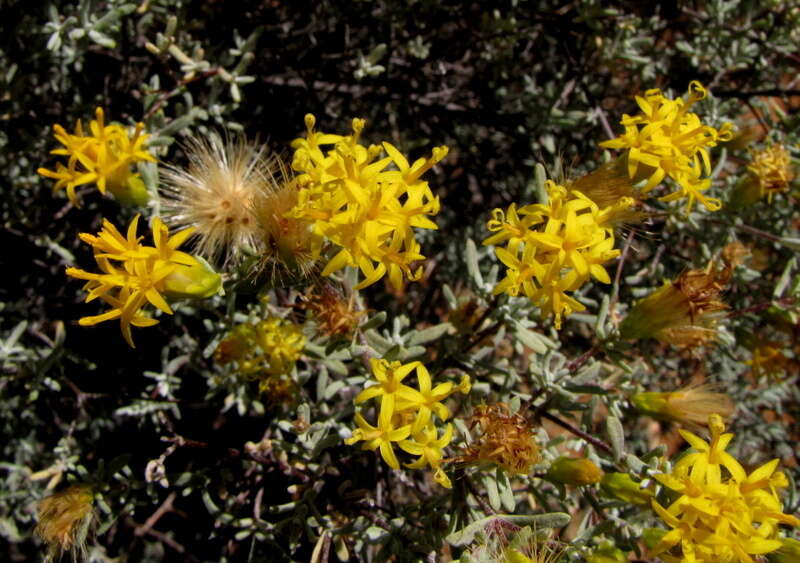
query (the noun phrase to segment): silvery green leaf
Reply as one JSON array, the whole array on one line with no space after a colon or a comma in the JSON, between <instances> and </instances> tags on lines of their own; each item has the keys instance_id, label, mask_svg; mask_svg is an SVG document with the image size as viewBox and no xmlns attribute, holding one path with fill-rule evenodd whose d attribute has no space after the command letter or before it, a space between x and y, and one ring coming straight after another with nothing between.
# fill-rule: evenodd
<instances>
[{"instance_id":1,"label":"silvery green leaf","mask_svg":"<svg viewBox=\"0 0 800 563\"><path fill-rule=\"evenodd\" d=\"M624 437L624 430L621 422L619 418L615 416L609 416L606 420L606 429L614 454L615 460L620 460L624 453L625 438Z\"/></svg>"},{"instance_id":2,"label":"silvery green leaf","mask_svg":"<svg viewBox=\"0 0 800 563\"><path fill-rule=\"evenodd\" d=\"M486 475L483 481L486 491L489 503L495 511L499 511L502 509L502 505L497 481L492 476Z\"/></svg>"},{"instance_id":3,"label":"silvery green leaf","mask_svg":"<svg viewBox=\"0 0 800 563\"><path fill-rule=\"evenodd\" d=\"M429 327L422 330L413 331L407 341L407 345L411 346L425 344L437 340L447 333L451 329L453 328L451 324L446 322L441 324Z\"/></svg>"},{"instance_id":4,"label":"silvery green leaf","mask_svg":"<svg viewBox=\"0 0 800 563\"><path fill-rule=\"evenodd\" d=\"M792 279L792 273L796 265L796 258L793 256L788 260L780 278L775 286L773 293L773 297L777 299L782 297L787 287Z\"/></svg>"},{"instance_id":5,"label":"silvery green leaf","mask_svg":"<svg viewBox=\"0 0 800 563\"><path fill-rule=\"evenodd\" d=\"M477 247L472 239L468 238L466 244L466 252L465 257L469 275L472 280L474 285L479 288L483 287L484 281L480 271L477 253Z\"/></svg>"},{"instance_id":6,"label":"silvery green leaf","mask_svg":"<svg viewBox=\"0 0 800 563\"><path fill-rule=\"evenodd\" d=\"M449 285L445 283L442 287L442 291L443 295L449 306L450 310L455 310L458 306L458 301L455 295Z\"/></svg>"},{"instance_id":7,"label":"silvery green leaf","mask_svg":"<svg viewBox=\"0 0 800 563\"><path fill-rule=\"evenodd\" d=\"M520 343L529 348L537 354L544 354L548 348L546 342L537 334L525 328L519 323L519 322L513 321L513 333Z\"/></svg>"},{"instance_id":8,"label":"silvery green leaf","mask_svg":"<svg viewBox=\"0 0 800 563\"><path fill-rule=\"evenodd\" d=\"M502 469L498 467L495 474L496 480L500 495L500 498L504 509L512 514L516 508L516 501L515 501L512 487L507 475Z\"/></svg>"},{"instance_id":9,"label":"silvery green leaf","mask_svg":"<svg viewBox=\"0 0 800 563\"><path fill-rule=\"evenodd\" d=\"M382 325L386 321L387 315L386 311L381 311L370 317L365 323L363 323L360 327L362 331L367 331L367 330L376 328Z\"/></svg>"}]
</instances>

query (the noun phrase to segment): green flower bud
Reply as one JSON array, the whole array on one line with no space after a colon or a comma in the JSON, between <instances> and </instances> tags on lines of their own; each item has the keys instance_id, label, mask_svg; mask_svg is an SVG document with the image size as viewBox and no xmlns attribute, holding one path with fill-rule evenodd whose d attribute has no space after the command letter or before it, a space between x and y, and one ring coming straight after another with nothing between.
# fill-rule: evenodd
<instances>
[{"instance_id":1,"label":"green flower bud","mask_svg":"<svg viewBox=\"0 0 800 563\"><path fill-rule=\"evenodd\" d=\"M792 538L780 538L782 545L779 549L767 555L767 558L770 563L795 563L800 560L800 541Z\"/></svg>"},{"instance_id":2,"label":"green flower bud","mask_svg":"<svg viewBox=\"0 0 800 563\"><path fill-rule=\"evenodd\" d=\"M636 505L645 506L649 507L653 494L650 490L642 489L639 483L635 481L626 473L613 472L605 474L600 482L600 489L604 495L616 499Z\"/></svg>"},{"instance_id":3,"label":"green flower bud","mask_svg":"<svg viewBox=\"0 0 800 563\"><path fill-rule=\"evenodd\" d=\"M644 543L647 548L652 550L658 546L662 539L668 532L667 530L659 528L647 528L643 530L642 539Z\"/></svg>"},{"instance_id":4,"label":"green flower bud","mask_svg":"<svg viewBox=\"0 0 800 563\"><path fill-rule=\"evenodd\" d=\"M191 265L177 264L175 269L165 278L165 294L174 298L192 298L201 299L209 297L217 293L220 289L222 282L221 277L205 262L195 257L195 263Z\"/></svg>"},{"instance_id":5,"label":"green flower bud","mask_svg":"<svg viewBox=\"0 0 800 563\"><path fill-rule=\"evenodd\" d=\"M583 458L558 457L551 465L545 477L547 479L553 482L569 485L586 485L595 483L601 480L603 473L601 469L589 459Z\"/></svg>"},{"instance_id":6,"label":"green flower bud","mask_svg":"<svg viewBox=\"0 0 800 563\"><path fill-rule=\"evenodd\" d=\"M627 563L628 558L623 551L619 549L609 542L606 542L601 545L592 553L586 557L586 563Z\"/></svg>"}]
</instances>

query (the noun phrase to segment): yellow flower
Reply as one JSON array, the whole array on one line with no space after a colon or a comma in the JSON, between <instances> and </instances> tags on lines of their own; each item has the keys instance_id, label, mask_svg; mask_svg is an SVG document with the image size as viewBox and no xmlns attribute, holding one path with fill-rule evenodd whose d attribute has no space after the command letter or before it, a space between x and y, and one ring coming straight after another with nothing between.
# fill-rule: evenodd
<instances>
[{"instance_id":1,"label":"yellow flower","mask_svg":"<svg viewBox=\"0 0 800 563\"><path fill-rule=\"evenodd\" d=\"M96 119L90 122L89 134L85 136L80 119L76 125L75 134L70 134L60 125L54 125L55 137L65 148L52 150L51 154L69 157L66 167L61 163L57 163L55 172L41 167L36 171L43 176L57 180L53 190L65 188L72 205L80 206L75 190L77 186L89 183L95 183L102 194L108 189L122 204L144 205L150 197L139 174L131 172L131 166L142 161L155 162L155 158L144 148L148 135L143 133L144 123L137 123L132 138L123 127L115 124L105 125L103 109L98 107L96 111Z\"/></svg>"},{"instance_id":2,"label":"yellow flower","mask_svg":"<svg viewBox=\"0 0 800 563\"><path fill-rule=\"evenodd\" d=\"M670 474L656 475L657 480L680 495L669 507L665 508L653 499L652 508L671 529L661 537L654 549L653 555L669 552L661 557L666 561L676 561L678 546L684 561L754 563L753 555L763 555L779 549L784 545L778 538L778 524L800 526L800 519L783 513L778 490L789 485L786 477L776 470L779 460L775 459L761 466L748 475L736 459L725 451L733 436L724 432L724 423L719 415L714 414L709 417L708 425L712 439L708 442L687 431L681 431L681 435L690 443L694 450L680 459Z\"/></svg>"},{"instance_id":3,"label":"yellow flower","mask_svg":"<svg viewBox=\"0 0 800 563\"><path fill-rule=\"evenodd\" d=\"M47 561L57 560L66 551L72 551L77 561L80 555L85 555L85 541L93 516L93 494L89 486L75 485L41 500L38 506L38 524L35 531L49 547Z\"/></svg>"},{"instance_id":4,"label":"yellow flower","mask_svg":"<svg viewBox=\"0 0 800 563\"><path fill-rule=\"evenodd\" d=\"M586 307L566 293L578 289L591 278L610 284L610 277L602 265L620 254L614 248L613 225L609 221L611 208L600 209L595 203L576 190L569 192L563 187L548 180L545 185L549 198L548 204L529 205L518 209L513 203L505 213L499 209L495 209L486 227L495 234L482 241L485 246L506 243L506 247L496 246L495 255L507 267L506 275L493 290L494 294L506 293L512 297L522 293L541 309L543 316L554 315L556 328L560 328L562 317L576 311L582 311ZM630 205L633 199L617 202L621 206Z\"/></svg>"},{"instance_id":5,"label":"yellow flower","mask_svg":"<svg viewBox=\"0 0 800 563\"><path fill-rule=\"evenodd\" d=\"M786 191L794 178L794 172L791 162L791 158L785 147L781 144L774 144L762 150L753 152L751 162L747 167L748 172L757 182L761 198L766 196L770 204L775 194Z\"/></svg>"},{"instance_id":6,"label":"yellow flower","mask_svg":"<svg viewBox=\"0 0 800 563\"><path fill-rule=\"evenodd\" d=\"M443 450L453 439L453 425L448 423L442 437L438 436L436 425L430 424L416 432L412 431L412 439L399 442L400 448L413 455L419 456L418 460L412 463L406 464L407 468L418 469L429 465L434 471L434 479L445 488L452 488L451 481L441 468L443 457Z\"/></svg>"},{"instance_id":7,"label":"yellow flower","mask_svg":"<svg viewBox=\"0 0 800 563\"><path fill-rule=\"evenodd\" d=\"M790 359L782 352L785 346L778 342L774 341L763 341L755 345L752 349L752 359L742 362L751 367L754 376L759 377L762 375L775 376L787 370L791 363Z\"/></svg>"},{"instance_id":8,"label":"yellow flower","mask_svg":"<svg viewBox=\"0 0 800 563\"><path fill-rule=\"evenodd\" d=\"M270 317L259 322L241 324L234 327L219 345L215 353L215 359L222 365L235 362L238 373L247 378L260 380L262 384L262 391L272 386L277 380L267 383L270 378L290 374L305 348L306 339L301 326L284 319L276 317Z\"/></svg>"},{"instance_id":9,"label":"yellow flower","mask_svg":"<svg viewBox=\"0 0 800 563\"><path fill-rule=\"evenodd\" d=\"M123 336L130 346L134 347L130 329L131 325L141 327L153 326L159 322L139 311L148 303L167 314L173 313L164 296L180 298L206 298L216 293L221 285L221 277L196 258L177 249L191 233L189 229L181 231L170 237L167 228L158 217L153 220L152 237L155 246L145 246L140 243L141 237L137 236L138 215L130 222L126 237L122 235L112 223L104 219L102 229L97 236L82 232L79 237L94 248L95 259L102 273L94 273L71 267L65 271L68 276L88 281L83 288L89 291L86 302L99 298L112 307L101 315L80 318L80 326L91 326L107 320L119 319Z\"/></svg>"},{"instance_id":10,"label":"yellow flower","mask_svg":"<svg viewBox=\"0 0 800 563\"><path fill-rule=\"evenodd\" d=\"M400 468L399 462L393 449L393 443L405 440L411 432L411 425L405 425L397 428L393 425L392 418L393 413L388 403L382 403L377 427L370 425L360 413L356 413L355 418L358 428L354 430L351 437L345 440L346 444L350 445L363 440L362 449L373 451L379 449L382 457L389 467L396 469Z\"/></svg>"},{"instance_id":11,"label":"yellow flower","mask_svg":"<svg viewBox=\"0 0 800 563\"><path fill-rule=\"evenodd\" d=\"M422 267L412 270L412 263L423 259L413 228L436 229L436 224L427 217L438 214L440 201L432 193L427 182L420 180L420 176L447 155L447 147L435 147L432 157L420 159L410 165L403 155L390 144L364 146L358 142L366 121L354 118L352 125L353 134L345 137L314 132L315 118L310 114L305 117L307 136L293 141L294 154L292 168L299 173L297 181L301 188L296 206L286 216L312 222L314 234L341 249L328 262L322 273L327 276L347 266L358 267L366 278L355 287L359 289L368 286L387 276L394 289L401 289L404 277L416 281L422 274ZM319 256L323 249L320 244L314 248L315 256ZM324 153L322 145L335 145ZM389 156L378 159L384 149ZM393 162L397 170L386 169Z\"/></svg>"},{"instance_id":12,"label":"yellow flower","mask_svg":"<svg viewBox=\"0 0 800 563\"><path fill-rule=\"evenodd\" d=\"M357 428L346 442L350 444L364 440L363 449L375 450L379 448L384 459L392 468L399 469L399 463L392 447L392 442L398 442L402 450L419 457L416 461L406 466L414 469L430 466L434 471L434 478L440 485L451 488L450 480L441 468L443 460L443 449L451 442L453 435L452 425L447 425L439 438L435 415L441 422L450 417L450 411L441 401L456 391L467 393L470 389L469 377L465 376L457 386L450 382L443 383L433 387L430 375L424 365L418 361L403 365L398 361L389 361L382 359L371 359L371 368L377 384L365 388L354 400L357 405L373 399L380 399L378 427L370 425L359 412L356 416ZM412 373L416 373L418 390L401 382Z\"/></svg>"},{"instance_id":13,"label":"yellow flower","mask_svg":"<svg viewBox=\"0 0 800 563\"><path fill-rule=\"evenodd\" d=\"M687 100L666 98L658 89L647 90L644 97L634 97L641 112L634 116L624 115L621 121L626 131L615 139L599 143L602 147L616 149L627 149L628 175L635 181L648 179L642 191L646 193L654 188L667 176L678 184L678 191L661 198L664 202L683 198L687 199L687 212L691 211L695 201L700 201L709 211L717 211L721 206L719 199L706 197L703 193L710 187L710 180L702 176L712 173L708 149L732 138L732 124L724 123L719 130L703 124L695 113L688 111L694 103L706 97L707 91L698 81L692 81L689 86Z\"/></svg>"}]
</instances>

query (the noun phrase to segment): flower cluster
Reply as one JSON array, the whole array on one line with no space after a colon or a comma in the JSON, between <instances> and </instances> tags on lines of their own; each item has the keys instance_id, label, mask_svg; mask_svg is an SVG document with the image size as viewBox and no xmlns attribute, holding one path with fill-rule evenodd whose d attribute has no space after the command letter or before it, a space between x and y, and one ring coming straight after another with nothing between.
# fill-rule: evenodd
<instances>
[{"instance_id":1,"label":"flower cluster","mask_svg":"<svg viewBox=\"0 0 800 563\"><path fill-rule=\"evenodd\" d=\"M511 475L528 475L533 465L537 464L541 458L539 448L534 438L532 425L521 413L510 413L508 406L503 403L489 405L481 405L475 408L471 418L470 431L480 426L480 433L454 461L469 464L495 464Z\"/></svg>"},{"instance_id":2,"label":"flower cluster","mask_svg":"<svg viewBox=\"0 0 800 563\"><path fill-rule=\"evenodd\" d=\"M279 317L270 317L259 322L239 324L233 328L220 344L215 353L215 360L222 365L234 363L237 372L245 378L259 380L261 392L274 391L290 385L282 378L291 373L305 346L306 339L301 326Z\"/></svg>"},{"instance_id":3,"label":"flower cluster","mask_svg":"<svg viewBox=\"0 0 800 563\"><path fill-rule=\"evenodd\" d=\"M663 286L635 304L620 326L620 334L623 339L637 339L654 338L662 342L680 346L693 347L709 343L716 338L716 326L727 306L719 299L719 295L730 277L731 269L730 265L718 269L712 261L705 270L689 270L682 273L676 280L665 282Z\"/></svg>"},{"instance_id":4,"label":"flower cluster","mask_svg":"<svg viewBox=\"0 0 800 563\"><path fill-rule=\"evenodd\" d=\"M434 472L434 479L442 486L451 488L450 480L441 467L443 460L443 450L453 439L453 425L448 423L440 435L436 419L444 423L452 414L442 401L455 392L468 393L470 389L470 379L465 375L459 385L448 382L432 386L430 374L422 363L418 361L403 365L398 361L391 362L381 359L371 359L371 368L377 383L364 389L354 400L357 405L372 399L380 399L376 427L369 423L359 411L355 416L357 427L346 441L347 445L363 441L362 450L379 450L385 462L394 470L400 467L393 445L395 442L405 452L420 457L405 466L416 470L429 465ZM413 372L417 373L417 390L402 383L403 379Z\"/></svg>"},{"instance_id":5,"label":"flower cluster","mask_svg":"<svg viewBox=\"0 0 800 563\"><path fill-rule=\"evenodd\" d=\"M627 166L629 177L635 181L648 180L642 190L644 194L656 187L665 177L669 177L678 184L678 190L659 199L666 202L687 198L687 212L691 210L695 201L702 203L708 210L715 211L721 208L720 200L708 197L703 194L711 185L711 180L707 177L711 172L710 157L707 149L732 138L732 124L724 123L719 130L703 124L697 114L688 111L694 103L706 97L707 91L698 81L692 81L689 86L687 100L666 98L658 88L646 91L644 97L636 95L635 99L641 111L636 116L624 115L620 123L625 127L625 133L614 139L600 143L601 147L616 149L627 149Z\"/></svg>"},{"instance_id":6,"label":"flower cluster","mask_svg":"<svg viewBox=\"0 0 800 563\"><path fill-rule=\"evenodd\" d=\"M197 258L176 249L192 234L190 229L183 230L170 237L168 229L158 217L154 219L152 225L152 238L154 246L140 244L143 237L137 236L138 214L129 224L126 236L122 235L112 223L104 219L102 229L96 236L86 233L80 233L80 239L93 247L95 259L102 273L94 273L71 267L66 270L66 275L88 281L84 287L89 292L85 302L100 298L112 308L101 315L80 318L80 326L91 326L107 320L119 319L123 336L130 346L134 347L130 326L145 327L154 325L159 322L139 310L148 303L167 314L174 314L164 297L185 298L205 298L217 293L221 285L221 277Z\"/></svg>"},{"instance_id":7,"label":"flower cluster","mask_svg":"<svg viewBox=\"0 0 800 563\"><path fill-rule=\"evenodd\" d=\"M272 269L271 273L304 276L314 268L311 253L313 236L307 222L286 216L299 200L297 186L278 157L241 138L223 138L216 133L205 138L191 137L184 146L189 162L186 169L169 165L162 173L164 181L162 189L165 201L165 213L171 223L183 227L194 227L199 252L212 261L224 256L226 262L253 256L257 271Z\"/></svg>"},{"instance_id":8,"label":"flower cluster","mask_svg":"<svg viewBox=\"0 0 800 563\"><path fill-rule=\"evenodd\" d=\"M556 328L560 328L562 316L586 308L567 293L578 289L591 278L610 284L610 277L602 265L620 254L614 247L614 232L609 220L619 209L631 206L631 198L624 198L603 209L578 191L569 190L549 180L545 184L549 199L548 203L528 205L518 209L513 203L506 212L496 208L486 227L495 234L483 241L484 246L506 243L505 248L499 246L495 248L496 257L507 267L506 277L494 288L493 294L506 293L513 296L523 293L542 310L542 315L554 315Z\"/></svg>"},{"instance_id":9,"label":"flower cluster","mask_svg":"<svg viewBox=\"0 0 800 563\"><path fill-rule=\"evenodd\" d=\"M420 177L448 153L447 147L435 147L431 157L419 159L412 164L391 144L364 146L358 141L366 121L354 118L352 125L353 133L350 137L314 132L315 118L309 114L305 118L307 136L293 141L294 154L292 168L299 173L297 180L301 188L297 205L287 216L313 222L313 231L319 238L314 249L315 257L321 254L325 239L341 250L330 259L322 273L327 276L347 266L358 267L365 277L356 287L360 289L376 282L386 275L394 288L402 288L404 276L411 280L419 279L423 269L412 270L412 263L423 259L413 228L436 229L436 225L429 217L439 213L439 201ZM397 170L386 169L393 162ZM384 149L389 156L379 158ZM323 145L334 145L324 152Z\"/></svg>"},{"instance_id":10,"label":"flower cluster","mask_svg":"<svg viewBox=\"0 0 800 563\"><path fill-rule=\"evenodd\" d=\"M80 120L76 123L75 134L70 134L60 125L54 125L54 136L65 148L52 150L51 154L68 157L67 166L57 162L55 171L43 168L36 170L40 175L57 180L53 190L65 188L70 201L78 207L79 203L75 190L77 186L89 183L95 183L102 194L108 189L120 203L142 205L150 198L139 174L132 172L131 166L140 161L155 162L155 158L144 148L148 135L143 133L144 123L137 123L133 135L129 136L125 128L117 124L105 125L103 109L98 107L96 111L96 119L91 121L89 127L89 134L85 134Z\"/></svg>"},{"instance_id":11,"label":"flower cluster","mask_svg":"<svg viewBox=\"0 0 800 563\"><path fill-rule=\"evenodd\" d=\"M725 428L721 417L711 414L708 423L712 439L707 442L688 431L680 430L681 434L695 450L678 460L670 474L656 475L656 479L666 487L681 495L666 509L654 500L651 506L671 529L661 539L654 551L666 562L701 562L710 561L753 563L753 555L762 555L781 548L782 543L777 537L779 524L800 526L800 519L783 513L778 491L789 484L783 472L776 471L779 461L775 459L764 464L748 474L735 458L725 451L734 434L723 434ZM681 558L675 555L680 545Z\"/></svg>"}]
</instances>

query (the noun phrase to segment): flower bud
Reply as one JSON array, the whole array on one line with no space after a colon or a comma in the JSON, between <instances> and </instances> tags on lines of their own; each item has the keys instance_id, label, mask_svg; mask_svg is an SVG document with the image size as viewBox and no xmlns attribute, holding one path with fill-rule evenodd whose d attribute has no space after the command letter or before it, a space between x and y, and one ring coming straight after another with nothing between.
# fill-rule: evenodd
<instances>
[{"instance_id":1,"label":"flower bud","mask_svg":"<svg viewBox=\"0 0 800 563\"><path fill-rule=\"evenodd\" d=\"M627 563L628 559L624 552L609 542L605 542L593 552L586 557L586 563Z\"/></svg>"},{"instance_id":2,"label":"flower bud","mask_svg":"<svg viewBox=\"0 0 800 563\"><path fill-rule=\"evenodd\" d=\"M588 459L584 458L580 458L558 457L551 465L547 472L545 478L553 482L568 485L587 485L595 483L601 480L603 472L598 466Z\"/></svg>"},{"instance_id":3,"label":"flower bud","mask_svg":"<svg viewBox=\"0 0 800 563\"><path fill-rule=\"evenodd\" d=\"M165 278L164 287L165 294L174 298L192 298L201 299L209 297L215 294L220 290L222 283L221 276L217 273L205 262L195 257L191 257L195 262L190 265L182 263L177 264L174 270Z\"/></svg>"},{"instance_id":4,"label":"flower bud","mask_svg":"<svg viewBox=\"0 0 800 563\"><path fill-rule=\"evenodd\" d=\"M132 174L125 168L125 177L116 182L109 178L106 184L108 190L121 205L128 206L137 206L142 207L146 205L150 198L150 195L141 177L137 174Z\"/></svg>"},{"instance_id":5,"label":"flower bud","mask_svg":"<svg viewBox=\"0 0 800 563\"><path fill-rule=\"evenodd\" d=\"M766 559L771 563L795 563L800 560L800 541L792 538L780 538L782 545L778 550L768 554Z\"/></svg>"},{"instance_id":6,"label":"flower bud","mask_svg":"<svg viewBox=\"0 0 800 563\"><path fill-rule=\"evenodd\" d=\"M645 506L649 507L653 494L649 489L642 489L640 483L635 481L626 473L613 472L604 474L600 482L600 488L604 495L619 500L636 505Z\"/></svg>"}]
</instances>

